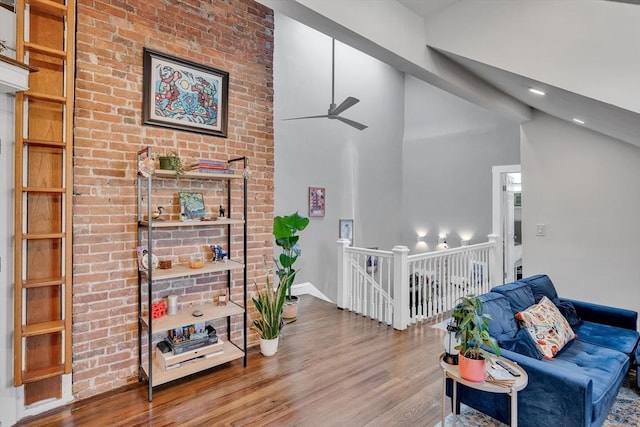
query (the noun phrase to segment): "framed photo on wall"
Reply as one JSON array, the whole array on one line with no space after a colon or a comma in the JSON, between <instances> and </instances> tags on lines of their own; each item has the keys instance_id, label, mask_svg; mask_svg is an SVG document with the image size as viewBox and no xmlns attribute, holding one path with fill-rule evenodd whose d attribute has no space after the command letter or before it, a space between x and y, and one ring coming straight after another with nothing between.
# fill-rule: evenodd
<instances>
[{"instance_id":1,"label":"framed photo on wall","mask_svg":"<svg viewBox=\"0 0 640 427\"><path fill-rule=\"evenodd\" d=\"M227 137L228 109L228 72L216 69L154 51L144 48L143 84L143 124L158 126L223 137Z\"/></svg>"},{"instance_id":2,"label":"framed photo on wall","mask_svg":"<svg viewBox=\"0 0 640 427\"><path fill-rule=\"evenodd\" d=\"M349 245L353 247L353 237L354 233L353 224L353 219L339 219L339 238L344 239L349 239Z\"/></svg>"},{"instance_id":3,"label":"framed photo on wall","mask_svg":"<svg viewBox=\"0 0 640 427\"><path fill-rule=\"evenodd\" d=\"M309 217L325 217L325 189L318 187L309 187Z\"/></svg>"}]
</instances>

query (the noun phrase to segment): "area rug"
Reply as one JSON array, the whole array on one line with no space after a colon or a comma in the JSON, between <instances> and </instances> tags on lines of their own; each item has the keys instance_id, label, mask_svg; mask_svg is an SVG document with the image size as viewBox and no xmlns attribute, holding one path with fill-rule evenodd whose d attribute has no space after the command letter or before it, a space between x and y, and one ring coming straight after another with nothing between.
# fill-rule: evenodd
<instances>
[{"instance_id":1,"label":"area rug","mask_svg":"<svg viewBox=\"0 0 640 427\"><path fill-rule=\"evenodd\" d=\"M635 386L636 382L636 373L634 368L628 374L617 396L616 401L602 427L640 427L640 390ZM502 427L507 425L500 422L465 405L461 405L461 412L457 417L457 426L470 427ZM452 427L452 413L445 420L445 426ZM440 427L440 421L435 427Z\"/></svg>"}]
</instances>

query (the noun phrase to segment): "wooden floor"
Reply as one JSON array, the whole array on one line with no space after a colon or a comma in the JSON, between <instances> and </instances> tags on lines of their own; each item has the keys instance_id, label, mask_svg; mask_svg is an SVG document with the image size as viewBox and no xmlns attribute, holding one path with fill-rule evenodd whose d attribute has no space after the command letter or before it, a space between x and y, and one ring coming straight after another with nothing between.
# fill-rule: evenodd
<instances>
[{"instance_id":1,"label":"wooden floor","mask_svg":"<svg viewBox=\"0 0 640 427\"><path fill-rule=\"evenodd\" d=\"M442 376L438 361L441 348L443 332L424 324L400 331L347 311L338 310L336 306L310 296L302 296L300 304L298 321L286 326L277 354L269 358L262 356L257 347L250 350L247 368L243 368L241 360L155 388L153 403L147 401L146 388L142 384L81 401L42 416L22 422L24 426L259 426L433 426L439 421Z\"/></svg>"}]
</instances>

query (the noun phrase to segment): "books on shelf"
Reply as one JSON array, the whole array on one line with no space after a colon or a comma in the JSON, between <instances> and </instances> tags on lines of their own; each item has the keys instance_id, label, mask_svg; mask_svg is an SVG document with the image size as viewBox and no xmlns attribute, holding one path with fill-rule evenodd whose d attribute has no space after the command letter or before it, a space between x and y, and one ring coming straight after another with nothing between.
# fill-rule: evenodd
<instances>
[{"instance_id":1,"label":"books on shelf","mask_svg":"<svg viewBox=\"0 0 640 427\"><path fill-rule=\"evenodd\" d=\"M226 161L205 159L200 159L198 161L188 165L187 169L190 170L207 173L225 173L232 174L234 173L232 169L229 169L229 165Z\"/></svg>"},{"instance_id":2,"label":"books on shelf","mask_svg":"<svg viewBox=\"0 0 640 427\"><path fill-rule=\"evenodd\" d=\"M224 342L218 338L216 343L178 354L175 354L173 351L163 352L159 345L156 349L156 360L163 370L170 370L187 364L196 362L200 360L212 357L223 353Z\"/></svg>"}]
</instances>

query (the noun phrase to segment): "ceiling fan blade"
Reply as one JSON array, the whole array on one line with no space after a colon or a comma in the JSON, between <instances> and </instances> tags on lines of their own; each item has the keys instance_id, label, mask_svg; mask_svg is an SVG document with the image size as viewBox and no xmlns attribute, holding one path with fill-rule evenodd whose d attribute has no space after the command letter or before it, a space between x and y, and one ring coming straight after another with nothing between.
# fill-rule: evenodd
<instances>
[{"instance_id":1,"label":"ceiling fan blade","mask_svg":"<svg viewBox=\"0 0 640 427\"><path fill-rule=\"evenodd\" d=\"M343 122L344 123L349 125L361 131L369 127L365 125L349 119L339 116L332 117Z\"/></svg>"},{"instance_id":2,"label":"ceiling fan blade","mask_svg":"<svg viewBox=\"0 0 640 427\"><path fill-rule=\"evenodd\" d=\"M359 102L359 99L352 97L348 97L338 106L332 111L329 113L332 114L337 115L341 113Z\"/></svg>"},{"instance_id":3,"label":"ceiling fan blade","mask_svg":"<svg viewBox=\"0 0 640 427\"><path fill-rule=\"evenodd\" d=\"M285 121L290 120L310 119L313 118L327 118L330 116L328 115L317 115L313 116L308 116L292 118L283 119L281 119Z\"/></svg>"}]
</instances>

